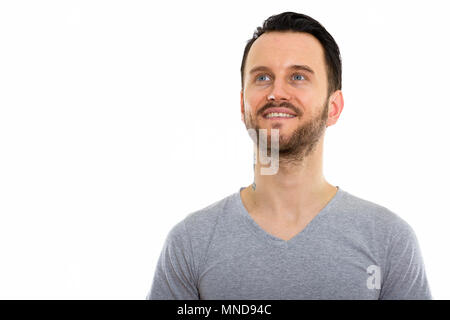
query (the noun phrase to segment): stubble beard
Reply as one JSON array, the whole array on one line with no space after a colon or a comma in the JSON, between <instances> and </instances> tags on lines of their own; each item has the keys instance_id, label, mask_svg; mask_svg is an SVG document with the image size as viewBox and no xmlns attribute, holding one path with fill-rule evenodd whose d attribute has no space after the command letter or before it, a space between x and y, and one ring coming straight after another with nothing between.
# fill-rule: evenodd
<instances>
[{"instance_id":1,"label":"stubble beard","mask_svg":"<svg viewBox=\"0 0 450 320\"><path fill-rule=\"evenodd\" d=\"M272 151L278 151L280 165L287 164L292 164L294 165L303 163L305 158L309 156L313 152L324 132L326 128L326 124L328 117L328 105L326 102L322 108L322 112L314 118L307 122L298 126L291 135L289 138L280 133L279 140L279 144L277 149L272 150L271 145L271 141L270 130L267 130L267 156L270 157ZM248 120L245 116L245 122L247 130L251 128L256 129L257 145L259 149L259 132L260 126L255 124L253 117L249 114ZM283 125L275 123L275 124L270 127L273 129L278 129Z\"/></svg>"}]
</instances>

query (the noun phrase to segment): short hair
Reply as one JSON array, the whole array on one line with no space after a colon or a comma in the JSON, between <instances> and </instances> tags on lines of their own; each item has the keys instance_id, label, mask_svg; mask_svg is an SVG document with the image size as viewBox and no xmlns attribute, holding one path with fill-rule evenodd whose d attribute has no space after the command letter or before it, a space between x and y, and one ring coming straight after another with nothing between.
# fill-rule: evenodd
<instances>
[{"instance_id":1,"label":"short hair","mask_svg":"<svg viewBox=\"0 0 450 320\"><path fill-rule=\"evenodd\" d=\"M293 12L285 12L271 16L263 22L262 27L258 27L254 33L252 38L247 41L244 51L241 67L241 88L244 89L244 70L248 54L252 45L262 34L275 31L285 31L304 32L313 35L321 44L324 50L326 69L328 81L328 97L336 90L341 90L342 84L342 64L339 47L329 32L316 20L306 15Z\"/></svg>"}]
</instances>

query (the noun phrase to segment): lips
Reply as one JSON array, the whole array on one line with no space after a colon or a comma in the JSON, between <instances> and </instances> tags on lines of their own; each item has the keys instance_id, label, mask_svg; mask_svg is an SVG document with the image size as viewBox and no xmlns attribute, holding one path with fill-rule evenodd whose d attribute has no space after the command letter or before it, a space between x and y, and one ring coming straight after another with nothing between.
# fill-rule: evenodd
<instances>
[{"instance_id":1,"label":"lips","mask_svg":"<svg viewBox=\"0 0 450 320\"><path fill-rule=\"evenodd\" d=\"M268 114L273 113L285 113L290 115L297 116L295 112L290 109L286 108L279 107L275 108L270 108L265 111L264 112L262 116L265 118Z\"/></svg>"}]
</instances>

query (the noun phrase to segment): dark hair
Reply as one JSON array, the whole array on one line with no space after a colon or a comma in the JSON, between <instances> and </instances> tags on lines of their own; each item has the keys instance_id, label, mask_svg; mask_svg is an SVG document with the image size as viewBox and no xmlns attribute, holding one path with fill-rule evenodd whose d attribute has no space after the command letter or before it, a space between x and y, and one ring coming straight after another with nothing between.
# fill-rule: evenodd
<instances>
[{"instance_id":1,"label":"dark hair","mask_svg":"<svg viewBox=\"0 0 450 320\"><path fill-rule=\"evenodd\" d=\"M320 42L324 49L326 68L328 80L328 97L336 90L341 89L342 83L342 65L339 48L333 37L328 32L318 21L306 15L293 12L285 12L277 15L273 15L265 20L262 27L258 27L254 33L252 38L248 40L244 50L244 53L241 65L241 87L243 90L244 84L244 70L247 57L251 47L255 40L259 38L264 33L275 31L286 31L303 32L311 34Z\"/></svg>"}]
</instances>

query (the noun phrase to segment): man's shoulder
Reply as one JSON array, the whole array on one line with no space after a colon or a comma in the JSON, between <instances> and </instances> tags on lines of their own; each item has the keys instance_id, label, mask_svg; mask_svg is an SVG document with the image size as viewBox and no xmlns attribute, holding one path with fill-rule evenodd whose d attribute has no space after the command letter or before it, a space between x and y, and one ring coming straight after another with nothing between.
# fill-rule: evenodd
<instances>
[{"instance_id":1,"label":"man's shoulder","mask_svg":"<svg viewBox=\"0 0 450 320\"><path fill-rule=\"evenodd\" d=\"M189 213L171 229L171 234L176 235L187 234L191 237L198 238L208 238L208 236L213 230L219 219L227 213L230 205L232 205L235 197L236 197L236 193L234 193L229 195L211 203L205 207L196 210Z\"/></svg>"},{"instance_id":2,"label":"man's shoulder","mask_svg":"<svg viewBox=\"0 0 450 320\"><path fill-rule=\"evenodd\" d=\"M194 211L186 215L184 219L186 224L192 227L197 226L201 227L204 226L208 226L217 221L217 219L226 213L229 205L235 200L236 193L234 193L213 202L205 207Z\"/></svg>"},{"instance_id":3,"label":"man's shoulder","mask_svg":"<svg viewBox=\"0 0 450 320\"><path fill-rule=\"evenodd\" d=\"M358 196L348 192L344 191L344 195L340 205L341 205L341 209L346 215L350 219L356 224L367 225L382 230L393 232L401 229L403 230L411 228L407 222L396 212L395 212L390 208L373 200L370 200L364 197Z\"/></svg>"},{"instance_id":4,"label":"man's shoulder","mask_svg":"<svg viewBox=\"0 0 450 320\"><path fill-rule=\"evenodd\" d=\"M222 217L227 214L230 209L230 205L236 201L236 198L232 198L237 194L232 194L214 202L200 209L187 214L184 218L173 226L169 232L166 242L168 248L172 248L173 251L180 251L192 257L195 268L198 272L207 253L211 242L214 237L216 228Z\"/></svg>"}]
</instances>

